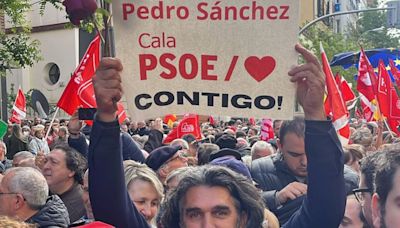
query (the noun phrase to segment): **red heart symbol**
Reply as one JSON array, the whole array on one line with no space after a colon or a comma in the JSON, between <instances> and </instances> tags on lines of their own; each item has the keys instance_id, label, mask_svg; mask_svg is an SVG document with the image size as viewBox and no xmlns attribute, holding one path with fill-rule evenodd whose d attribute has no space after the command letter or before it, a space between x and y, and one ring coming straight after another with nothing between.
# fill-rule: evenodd
<instances>
[{"instance_id":1,"label":"red heart symbol","mask_svg":"<svg viewBox=\"0 0 400 228\"><path fill-rule=\"evenodd\" d=\"M270 56L264 56L263 58L259 59L258 57L254 56L249 56L245 61L244 65L247 71L255 80L259 82L266 78L267 77L274 71L276 64L276 62L274 58Z\"/></svg>"}]
</instances>

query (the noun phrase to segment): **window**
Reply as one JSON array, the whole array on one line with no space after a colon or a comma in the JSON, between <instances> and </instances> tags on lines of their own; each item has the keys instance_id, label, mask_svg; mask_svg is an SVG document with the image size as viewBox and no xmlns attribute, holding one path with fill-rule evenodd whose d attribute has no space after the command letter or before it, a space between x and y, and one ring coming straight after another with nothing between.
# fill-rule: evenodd
<instances>
[{"instance_id":1,"label":"window","mask_svg":"<svg viewBox=\"0 0 400 228\"><path fill-rule=\"evenodd\" d=\"M50 63L45 67L48 68L47 82L51 85L53 85L57 83L59 81L60 77L60 70L57 64L53 63Z\"/></svg>"}]
</instances>

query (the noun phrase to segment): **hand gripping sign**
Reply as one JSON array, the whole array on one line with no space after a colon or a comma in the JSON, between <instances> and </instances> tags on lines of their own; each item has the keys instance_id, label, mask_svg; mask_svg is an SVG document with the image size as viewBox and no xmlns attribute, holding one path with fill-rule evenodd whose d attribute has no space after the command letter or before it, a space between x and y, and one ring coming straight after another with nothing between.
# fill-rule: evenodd
<instances>
[{"instance_id":1,"label":"hand gripping sign","mask_svg":"<svg viewBox=\"0 0 400 228\"><path fill-rule=\"evenodd\" d=\"M294 46L297 41L299 1L287 0L165 0L114 0L113 5L113 16L115 32L116 53L124 65L123 84L126 99L131 116L138 119L145 119L172 113L182 114L190 112L205 115L211 115L250 117L261 117L268 116L272 118L289 119L293 116L295 89L288 79L287 74L291 65L297 64L297 55L294 50Z\"/></svg>"}]
</instances>

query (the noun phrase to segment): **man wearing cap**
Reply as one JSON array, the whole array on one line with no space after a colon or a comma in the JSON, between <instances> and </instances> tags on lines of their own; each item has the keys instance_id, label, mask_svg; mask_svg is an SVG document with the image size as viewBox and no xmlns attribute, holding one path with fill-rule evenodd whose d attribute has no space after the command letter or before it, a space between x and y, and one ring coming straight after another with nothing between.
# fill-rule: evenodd
<instances>
[{"instance_id":1,"label":"man wearing cap","mask_svg":"<svg viewBox=\"0 0 400 228\"><path fill-rule=\"evenodd\" d=\"M43 125L39 124L32 128L33 132L33 136L29 144L29 150L32 154L37 155L39 151L40 152L44 152L42 153L47 154L51 151L50 150L46 140L44 140L45 133L44 131L45 127Z\"/></svg>"},{"instance_id":2,"label":"man wearing cap","mask_svg":"<svg viewBox=\"0 0 400 228\"><path fill-rule=\"evenodd\" d=\"M182 146L162 146L152 151L146 160L146 165L148 166L156 172L158 177L163 184L168 174L175 170L179 168L188 166L188 160L186 156L182 150Z\"/></svg>"}]
</instances>

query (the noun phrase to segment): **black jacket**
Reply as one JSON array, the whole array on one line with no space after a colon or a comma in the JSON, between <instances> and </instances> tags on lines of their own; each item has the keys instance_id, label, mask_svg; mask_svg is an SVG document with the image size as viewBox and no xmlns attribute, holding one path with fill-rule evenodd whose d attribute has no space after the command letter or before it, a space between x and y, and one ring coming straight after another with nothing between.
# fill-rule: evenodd
<instances>
[{"instance_id":1,"label":"black jacket","mask_svg":"<svg viewBox=\"0 0 400 228\"><path fill-rule=\"evenodd\" d=\"M44 227L48 228L57 227L68 227L69 223L70 223L69 216L67 209L61 199L56 195L53 195L48 198L46 203L44 207L34 215L32 217L25 221L25 222L38 225L38 227Z\"/></svg>"},{"instance_id":2,"label":"black jacket","mask_svg":"<svg viewBox=\"0 0 400 228\"><path fill-rule=\"evenodd\" d=\"M292 182L297 181L296 177L289 169L283 160L282 155L278 154L268 157L261 158L253 161L251 169L251 174L254 180L263 191L262 196L269 209L277 215L281 226L286 227L338 227L343 217L344 212L346 191L345 188L345 172L350 169L344 169L343 163L342 148L335 131L330 121L306 121L305 138L305 148L308 159L308 175L305 182L308 186L308 194L289 201L282 205L278 205L275 198L276 193Z\"/></svg>"}]
</instances>

